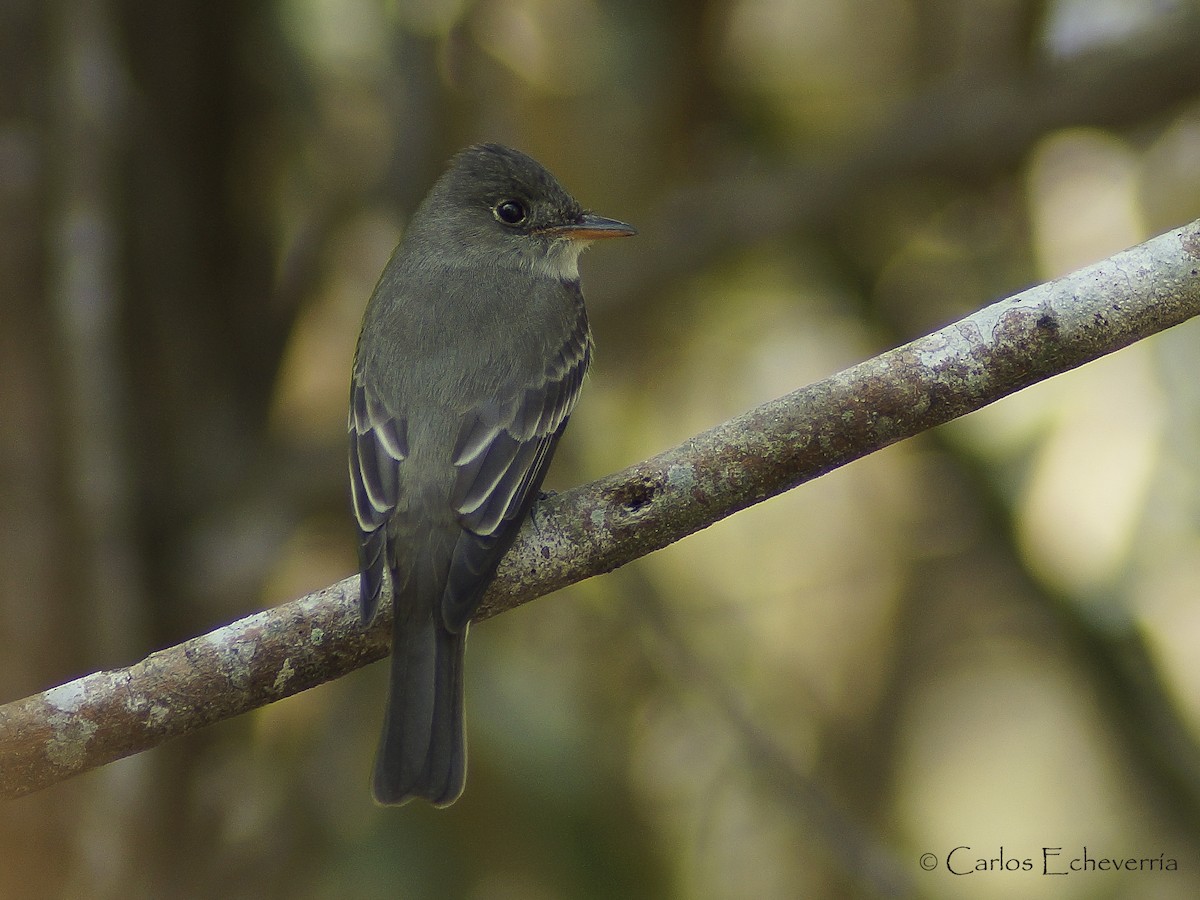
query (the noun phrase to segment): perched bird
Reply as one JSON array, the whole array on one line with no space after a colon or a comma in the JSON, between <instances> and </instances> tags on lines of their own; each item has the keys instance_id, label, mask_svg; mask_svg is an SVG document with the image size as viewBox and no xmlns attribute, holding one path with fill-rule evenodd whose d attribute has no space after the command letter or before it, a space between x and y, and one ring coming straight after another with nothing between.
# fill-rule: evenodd
<instances>
[{"instance_id":1,"label":"perched bird","mask_svg":"<svg viewBox=\"0 0 1200 900\"><path fill-rule=\"evenodd\" d=\"M493 143L460 151L416 211L367 304L353 365L349 421L351 492L360 538L361 617L369 624L389 583L394 607L390 695L373 777L373 795L381 804L401 804L417 796L443 807L459 798L465 783L463 658L468 623L532 505L577 398L591 355L592 341L579 280L578 256L592 240L636 234L632 226L586 212L545 168L525 154Z\"/></svg>"}]
</instances>

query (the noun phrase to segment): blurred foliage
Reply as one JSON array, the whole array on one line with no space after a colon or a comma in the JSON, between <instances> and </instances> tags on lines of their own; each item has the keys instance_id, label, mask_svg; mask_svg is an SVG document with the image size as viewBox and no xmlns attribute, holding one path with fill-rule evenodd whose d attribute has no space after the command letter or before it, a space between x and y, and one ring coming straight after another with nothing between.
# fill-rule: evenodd
<instances>
[{"instance_id":1,"label":"blurred foliage","mask_svg":"<svg viewBox=\"0 0 1200 900\"><path fill-rule=\"evenodd\" d=\"M355 565L344 483L345 382L362 307L411 210L454 150L479 139L506 141L542 159L586 205L640 225L640 238L587 256L584 277L599 349L595 368L548 484L566 487L634 462L731 415L989 303L1200 215L1200 7L1192 0L650 0L282 0L254 4L8 0L0 10L0 697L13 700L91 670L129 664L157 648L347 576ZM466 796L450 810L374 808L366 787L385 687L378 667L0 808L0 896L24 897L764 898L918 893L930 896L1200 896L1200 382L1194 322L843 469L640 562L477 628L468 662L471 767ZM1041 847L1076 855L1177 858L1180 871L1041 876ZM923 873L917 859L962 845L980 858L1034 858L1035 872Z\"/></svg>"}]
</instances>

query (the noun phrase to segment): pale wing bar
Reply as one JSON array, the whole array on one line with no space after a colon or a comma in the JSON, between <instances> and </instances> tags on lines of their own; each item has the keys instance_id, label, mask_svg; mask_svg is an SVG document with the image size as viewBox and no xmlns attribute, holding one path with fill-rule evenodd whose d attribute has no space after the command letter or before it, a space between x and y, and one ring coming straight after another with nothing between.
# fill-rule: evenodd
<instances>
[{"instance_id":1,"label":"pale wing bar","mask_svg":"<svg viewBox=\"0 0 1200 900\"><path fill-rule=\"evenodd\" d=\"M364 623L372 620L379 605L385 567L386 524L399 502L398 466L408 455L406 422L392 415L363 383L357 371L353 380L348 428L350 444L349 465L353 507L360 531L360 613Z\"/></svg>"}]
</instances>

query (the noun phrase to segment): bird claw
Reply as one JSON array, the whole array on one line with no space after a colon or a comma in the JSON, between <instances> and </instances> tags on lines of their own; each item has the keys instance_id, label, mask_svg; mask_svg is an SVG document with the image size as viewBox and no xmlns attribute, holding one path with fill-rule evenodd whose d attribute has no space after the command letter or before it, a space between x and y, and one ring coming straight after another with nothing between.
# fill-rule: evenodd
<instances>
[{"instance_id":1,"label":"bird claw","mask_svg":"<svg viewBox=\"0 0 1200 900\"><path fill-rule=\"evenodd\" d=\"M555 496L558 492L553 490L547 491L543 490L539 490L536 502L531 506L529 514L530 521L535 531L540 533L540 527L538 521L538 511L542 502Z\"/></svg>"}]
</instances>

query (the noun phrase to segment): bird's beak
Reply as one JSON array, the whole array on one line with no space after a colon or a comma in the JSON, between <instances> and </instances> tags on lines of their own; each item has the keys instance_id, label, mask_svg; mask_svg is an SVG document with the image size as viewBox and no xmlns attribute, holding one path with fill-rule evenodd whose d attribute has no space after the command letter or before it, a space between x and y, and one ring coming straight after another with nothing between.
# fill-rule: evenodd
<instances>
[{"instance_id":1,"label":"bird's beak","mask_svg":"<svg viewBox=\"0 0 1200 900\"><path fill-rule=\"evenodd\" d=\"M585 241L625 236L637 235L637 229L626 223L586 212L578 222L566 225L555 226L544 229L543 233L556 238Z\"/></svg>"}]
</instances>

